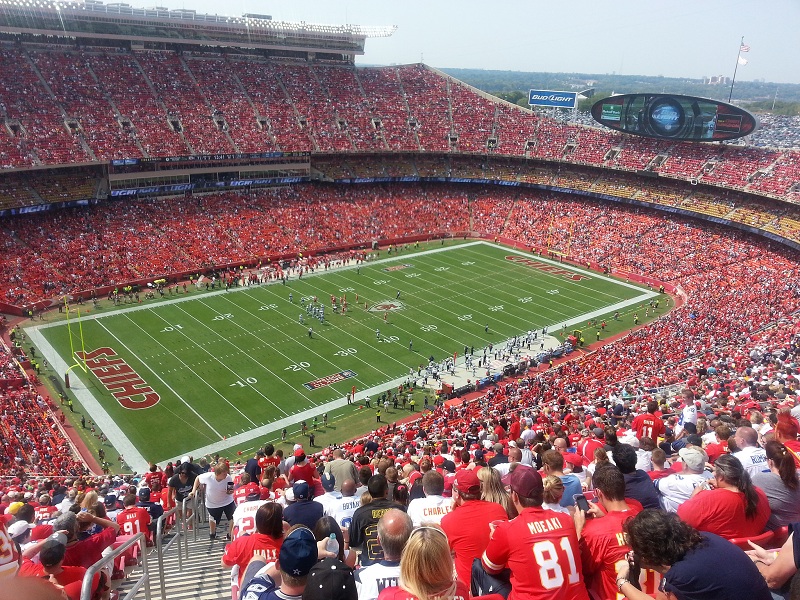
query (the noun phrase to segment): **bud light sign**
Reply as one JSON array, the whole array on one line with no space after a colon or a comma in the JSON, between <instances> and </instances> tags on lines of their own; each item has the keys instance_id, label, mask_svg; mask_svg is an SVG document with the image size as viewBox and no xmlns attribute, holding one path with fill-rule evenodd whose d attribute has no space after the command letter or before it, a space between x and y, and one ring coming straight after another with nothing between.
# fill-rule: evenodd
<instances>
[{"instance_id":1,"label":"bud light sign","mask_svg":"<svg viewBox=\"0 0 800 600\"><path fill-rule=\"evenodd\" d=\"M577 96L577 92L550 91L546 90L530 90L529 99L529 105L557 108L575 108Z\"/></svg>"}]
</instances>

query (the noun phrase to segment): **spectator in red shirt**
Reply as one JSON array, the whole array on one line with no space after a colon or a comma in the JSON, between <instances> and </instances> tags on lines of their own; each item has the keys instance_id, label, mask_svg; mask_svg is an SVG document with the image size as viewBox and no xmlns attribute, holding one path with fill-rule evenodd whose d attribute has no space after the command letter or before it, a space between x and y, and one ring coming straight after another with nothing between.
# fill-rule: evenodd
<instances>
[{"instance_id":1,"label":"spectator in red shirt","mask_svg":"<svg viewBox=\"0 0 800 600\"><path fill-rule=\"evenodd\" d=\"M252 481L250 475L247 473L242 473L240 480L240 484L234 491L234 500L237 505L246 501L247 497L253 494L257 494L260 495L260 486Z\"/></svg>"},{"instance_id":2,"label":"spectator in red shirt","mask_svg":"<svg viewBox=\"0 0 800 600\"><path fill-rule=\"evenodd\" d=\"M288 479L290 483L302 480L308 482L312 487L314 484L314 480L318 475L316 468L307 461L306 455L302 449L297 449L294 453L295 462L290 471Z\"/></svg>"},{"instance_id":3,"label":"spectator in red shirt","mask_svg":"<svg viewBox=\"0 0 800 600\"><path fill-rule=\"evenodd\" d=\"M665 426L661 417L654 415L658 409L658 403L652 400L647 403L647 413L641 414L634 418L631 427L636 434L636 438L648 437L657 442L659 437L665 434Z\"/></svg>"},{"instance_id":4,"label":"spectator in red shirt","mask_svg":"<svg viewBox=\"0 0 800 600\"><path fill-rule=\"evenodd\" d=\"M82 566L88 568L102 558L102 551L114 542L120 529L119 525L115 522L95 516L88 512L82 512L78 514L68 512L55 519L52 524L55 531L66 530L68 539L64 565L69 566ZM92 535L85 539L79 541L77 535L81 524L89 525L94 524L103 528L99 533Z\"/></svg>"},{"instance_id":5,"label":"spectator in red shirt","mask_svg":"<svg viewBox=\"0 0 800 600\"><path fill-rule=\"evenodd\" d=\"M145 508L136 506L137 496L133 494L129 494L124 497L123 502L124 509L117 515L116 520L119 525L123 535L135 535L139 533L145 533L149 542L152 542L152 535L149 529L151 518L149 513Z\"/></svg>"},{"instance_id":6,"label":"spectator in red shirt","mask_svg":"<svg viewBox=\"0 0 800 600\"><path fill-rule=\"evenodd\" d=\"M457 472L452 490L453 510L442 518L441 525L447 536L450 548L455 555L455 564L458 580L469 582L473 559L480 558L488 543L490 536L489 522L508 519L506 511L498 504L481 500L481 483L474 469L463 469Z\"/></svg>"},{"instance_id":7,"label":"spectator in red shirt","mask_svg":"<svg viewBox=\"0 0 800 600\"><path fill-rule=\"evenodd\" d=\"M255 516L256 533L239 537L225 547L225 552L222 558L222 565L228 567L239 566L239 582L242 582L248 564L257 551L265 554L267 563L277 560L283 537L283 510L280 504L272 502L267 502L257 509Z\"/></svg>"},{"instance_id":8,"label":"spectator in red shirt","mask_svg":"<svg viewBox=\"0 0 800 600\"><path fill-rule=\"evenodd\" d=\"M677 513L682 520L698 530L713 533L728 539L732 538L757 535L763 532L771 513L768 500L764 492L752 484L750 477L738 459L731 455L727 454L720 457L714 465L714 477L708 481L710 489L705 486L697 486L692 497L678 507Z\"/></svg>"}]
</instances>

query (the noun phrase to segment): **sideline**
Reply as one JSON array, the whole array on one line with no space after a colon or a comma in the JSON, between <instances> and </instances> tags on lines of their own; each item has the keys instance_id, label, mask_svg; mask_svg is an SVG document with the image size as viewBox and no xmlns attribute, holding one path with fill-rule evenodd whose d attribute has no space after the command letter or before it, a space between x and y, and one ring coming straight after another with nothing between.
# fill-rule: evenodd
<instances>
[{"instance_id":1,"label":"sideline","mask_svg":"<svg viewBox=\"0 0 800 600\"><path fill-rule=\"evenodd\" d=\"M90 383L86 379L93 376L74 369L70 374L71 384L70 389L118 452L125 457L125 462L134 470L141 473L148 469L148 462L111 417L92 391L94 380ZM160 459L154 462L174 461L187 454L197 457L221 452L228 448L246 443L267 434L347 405L346 396L293 414L280 419L193 450L183 452L176 457ZM571 264L536 255L501 244L496 244L484 239L442 247L402 254L364 262L363 267L413 259L418 257L482 245L495 248L584 275L591 278L607 277L599 273ZM658 292L645 290L634 284L610 278L617 285L643 292L638 296L547 326L548 331L557 331L565 326L569 328L608 313L626 308L658 296ZM69 366L41 332L51 327L66 326L64 321L25 327L26 333L63 381L63 374ZM160 301L154 304L145 304L123 307L101 314L84 315L71 320L71 323L94 320L140 310L155 310L160 307L199 299L201 296L188 294L183 297ZM361 398L376 395L384 390L398 386L407 380L407 374L359 392ZM236 293L267 285L280 285L280 279L266 283L205 292L202 297ZM318 269L313 273L307 273L302 277L313 277L341 270L353 270L363 265L353 263L329 269ZM464 357L460 356L456 362L456 369L464 367ZM462 379L471 378L466 373Z\"/></svg>"}]
</instances>

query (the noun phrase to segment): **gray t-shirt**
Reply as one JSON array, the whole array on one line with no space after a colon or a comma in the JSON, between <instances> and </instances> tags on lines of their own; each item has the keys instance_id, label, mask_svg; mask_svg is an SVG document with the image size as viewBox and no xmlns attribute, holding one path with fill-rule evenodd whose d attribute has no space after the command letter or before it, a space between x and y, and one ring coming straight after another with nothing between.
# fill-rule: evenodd
<instances>
[{"instance_id":1,"label":"gray t-shirt","mask_svg":"<svg viewBox=\"0 0 800 600\"><path fill-rule=\"evenodd\" d=\"M758 473L752 476L753 484L762 489L767 496L772 514L767 524L768 529L778 528L800 520L800 485L797 489L792 490L786 486L778 475L770 471L765 473Z\"/></svg>"}]
</instances>

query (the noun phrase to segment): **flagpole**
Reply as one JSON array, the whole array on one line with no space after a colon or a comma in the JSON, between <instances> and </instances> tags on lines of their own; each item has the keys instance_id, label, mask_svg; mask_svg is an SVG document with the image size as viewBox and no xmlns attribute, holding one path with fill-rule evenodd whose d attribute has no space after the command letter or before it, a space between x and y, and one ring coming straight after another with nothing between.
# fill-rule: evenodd
<instances>
[{"instance_id":1,"label":"flagpole","mask_svg":"<svg viewBox=\"0 0 800 600\"><path fill-rule=\"evenodd\" d=\"M740 43L736 61L735 66L734 72L731 85L728 102L731 103L733 89L735 84L735 80L739 64L739 60L741 57L741 50L744 43L744 36L741 37Z\"/></svg>"}]
</instances>

